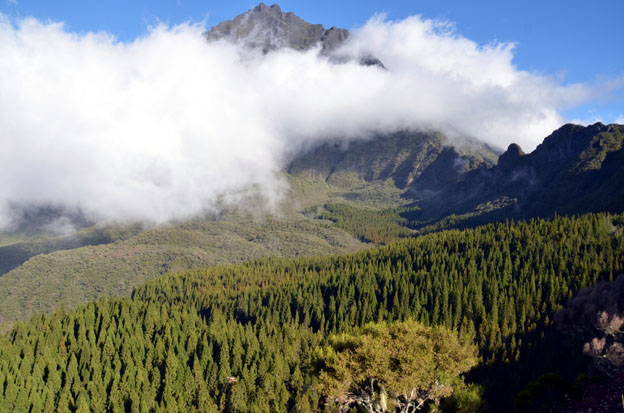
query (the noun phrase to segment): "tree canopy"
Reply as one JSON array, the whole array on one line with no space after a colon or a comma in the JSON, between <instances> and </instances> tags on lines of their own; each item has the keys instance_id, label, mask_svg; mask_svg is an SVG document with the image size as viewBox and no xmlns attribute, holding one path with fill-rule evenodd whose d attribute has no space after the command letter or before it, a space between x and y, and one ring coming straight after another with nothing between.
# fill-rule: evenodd
<instances>
[{"instance_id":1,"label":"tree canopy","mask_svg":"<svg viewBox=\"0 0 624 413\"><path fill-rule=\"evenodd\" d=\"M429 327L412 320L392 324L380 323L368 324L354 334L333 335L326 346L317 348L314 363L318 369L322 392L326 394L343 410L357 404L370 412L407 412L420 410L429 404L438 405L441 398L451 396L455 390L465 386L459 375L477 364L477 346L459 341L457 334L441 326Z\"/></svg>"}]
</instances>

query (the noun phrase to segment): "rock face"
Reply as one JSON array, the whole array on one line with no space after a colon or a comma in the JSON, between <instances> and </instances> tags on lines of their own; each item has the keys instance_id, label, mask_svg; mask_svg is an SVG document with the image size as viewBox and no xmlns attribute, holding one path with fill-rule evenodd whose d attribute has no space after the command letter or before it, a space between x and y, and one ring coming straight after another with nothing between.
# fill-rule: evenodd
<instances>
[{"instance_id":1,"label":"rock face","mask_svg":"<svg viewBox=\"0 0 624 413\"><path fill-rule=\"evenodd\" d=\"M624 210L624 126L615 124L607 125L597 123L586 127L578 125L567 124L552 133L531 154L524 154L518 145L512 144L500 157L496 166L478 168L466 172L455 181L441 187L434 197L425 199L414 190L414 197L423 199L421 219L439 218L450 214L472 214L485 204L505 206L484 221L508 217L525 218L535 216L548 216L554 213L579 213L591 211L607 211L618 212Z\"/></svg>"},{"instance_id":2,"label":"rock face","mask_svg":"<svg viewBox=\"0 0 624 413\"><path fill-rule=\"evenodd\" d=\"M537 216L548 217L555 213L572 214L596 211L624 212L624 126L597 123L586 127L568 124L553 132L531 153L525 154L517 144L511 144L500 157L486 145L472 142L468 145L446 139L442 134L435 132L406 132L379 136L345 145L326 143L295 159L288 168L288 173L326 181L330 184L347 188L361 183L390 180L402 192L404 197L413 200L420 210L409 218L417 223L434 223L453 215L477 224L513 218L524 219Z\"/></svg>"},{"instance_id":3,"label":"rock face","mask_svg":"<svg viewBox=\"0 0 624 413\"><path fill-rule=\"evenodd\" d=\"M260 48L264 53L286 47L301 51L307 50L320 44L322 54L328 54L346 40L350 34L347 30L334 27L326 29L320 24L309 24L291 12L284 13L276 3L270 6L260 3L259 5L245 13L238 16L232 20L221 22L206 33L206 37L209 41L223 39L241 43L253 48Z\"/></svg>"},{"instance_id":4,"label":"rock face","mask_svg":"<svg viewBox=\"0 0 624 413\"><path fill-rule=\"evenodd\" d=\"M474 142L463 146L449 140L439 132L406 132L375 136L369 139L355 141L347 145L326 143L299 157L290 164L288 172L293 175L302 175L324 180L333 185L347 187L356 182L367 182L391 180L397 188L402 190L418 188L420 192L433 191L457 181L464 172L481 167L492 166L498 154L485 144ZM462 148L470 146L471 152Z\"/></svg>"}]
</instances>

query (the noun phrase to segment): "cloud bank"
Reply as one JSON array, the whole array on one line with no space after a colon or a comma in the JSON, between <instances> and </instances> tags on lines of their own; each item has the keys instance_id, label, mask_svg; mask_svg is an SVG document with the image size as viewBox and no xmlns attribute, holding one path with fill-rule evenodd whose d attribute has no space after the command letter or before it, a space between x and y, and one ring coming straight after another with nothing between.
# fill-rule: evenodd
<instances>
[{"instance_id":1,"label":"cloud bank","mask_svg":"<svg viewBox=\"0 0 624 413\"><path fill-rule=\"evenodd\" d=\"M349 42L336 53L344 56L375 55L389 70L349 63L337 64L313 50L304 53L282 50L263 55L223 42L206 43L201 25L157 26L133 42L123 43L106 33L75 34L66 30L62 24L27 19L16 22L0 19L0 216L6 224L9 205L61 205L82 211L98 219L127 219L159 222L191 216L238 197L253 187L274 205L286 187L277 175L293 153L328 138L357 139L374 133L411 129L440 129L448 133L477 137L501 148L516 141L527 151L563 122L559 111L592 98L592 88L584 85L562 85L553 79L518 70L513 63L513 44L495 44L481 46L457 34L449 24L413 17L391 23L378 16L353 33Z\"/></svg>"}]
</instances>

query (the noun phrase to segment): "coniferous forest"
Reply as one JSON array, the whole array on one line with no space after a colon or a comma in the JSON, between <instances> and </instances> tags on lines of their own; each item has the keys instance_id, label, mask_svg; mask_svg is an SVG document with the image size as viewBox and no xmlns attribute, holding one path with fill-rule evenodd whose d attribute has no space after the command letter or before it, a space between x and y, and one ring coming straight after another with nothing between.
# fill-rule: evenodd
<instances>
[{"instance_id":1,"label":"coniferous forest","mask_svg":"<svg viewBox=\"0 0 624 413\"><path fill-rule=\"evenodd\" d=\"M319 353L337 342L337 337L363 337L363 332L406 321L444 329L468 352L473 345L476 359L455 381L457 392L441 392L440 403L426 405L446 411L512 411L515 396L544 373L552 373L569 383L587 368L581 345L555 328L553 318L581 289L603 280L610 281L624 271L624 238L621 234L624 215L596 214L491 224L471 229L445 231L393 242L379 248L348 255L299 259L269 258L243 265L223 266L163 276L136 288L131 298L101 299L70 311L61 309L50 315L37 315L27 322L17 322L11 332L0 338L0 411L47 412L152 412L219 411L242 412L321 411L332 407L319 368Z\"/></svg>"}]
</instances>

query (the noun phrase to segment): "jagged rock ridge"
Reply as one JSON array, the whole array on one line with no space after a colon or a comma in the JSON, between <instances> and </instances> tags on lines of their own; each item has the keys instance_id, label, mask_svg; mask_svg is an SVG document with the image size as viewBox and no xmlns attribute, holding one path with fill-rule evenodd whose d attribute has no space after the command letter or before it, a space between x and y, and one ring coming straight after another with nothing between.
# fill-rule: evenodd
<instances>
[{"instance_id":1,"label":"jagged rock ridge","mask_svg":"<svg viewBox=\"0 0 624 413\"><path fill-rule=\"evenodd\" d=\"M245 13L234 18L220 23L206 33L206 39L211 40L225 39L242 43L253 48L260 48L264 53L286 47L298 50L306 50L321 44L321 53L328 54L348 38L349 34L347 30L334 27L326 29L320 24L310 24L291 12L284 13L276 3L270 6L260 3L259 5Z\"/></svg>"},{"instance_id":2,"label":"jagged rock ridge","mask_svg":"<svg viewBox=\"0 0 624 413\"><path fill-rule=\"evenodd\" d=\"M552 133L531 154L524 154L518 145L512 144L493 167L482 166L465 173L455 181L436 189L435 196L429 198L416 187L411 188L411 196L422 200L422 219L440 218L452 214L473 214L486 204L502 206L500 210L492 212L484 221L516 217L548 216L554 213L579 213L591 211L604 211L621 212L624 208L624 125L605 125L600 122L586 127L568 123Z\"/></svg>"},{"instance_id":3,"label":"jagged rock ridge","mask_svg":"<svg viewBox=\"0 0 624 413\"><path fill-rule=\"evenodd\" d=\"M291 12L283 12L279 5L266 6L263 2L258 5L233 19L222 22L210 29L205 35L208 41L213 41L225 39L231 42L242 44L252 49L260 49L264 53L284 48L289 48L299 51L305 51L320 45L322 55L329 56L350 37L350 33L345 29L333 27L326 29L322 24L310 24ZM364 66L374 66L386 69L380 60L370 54L364 54L354 59ZM332 62L341 63L351 60L350 58L331 56Z\"/></svg>"}]
</instances>

